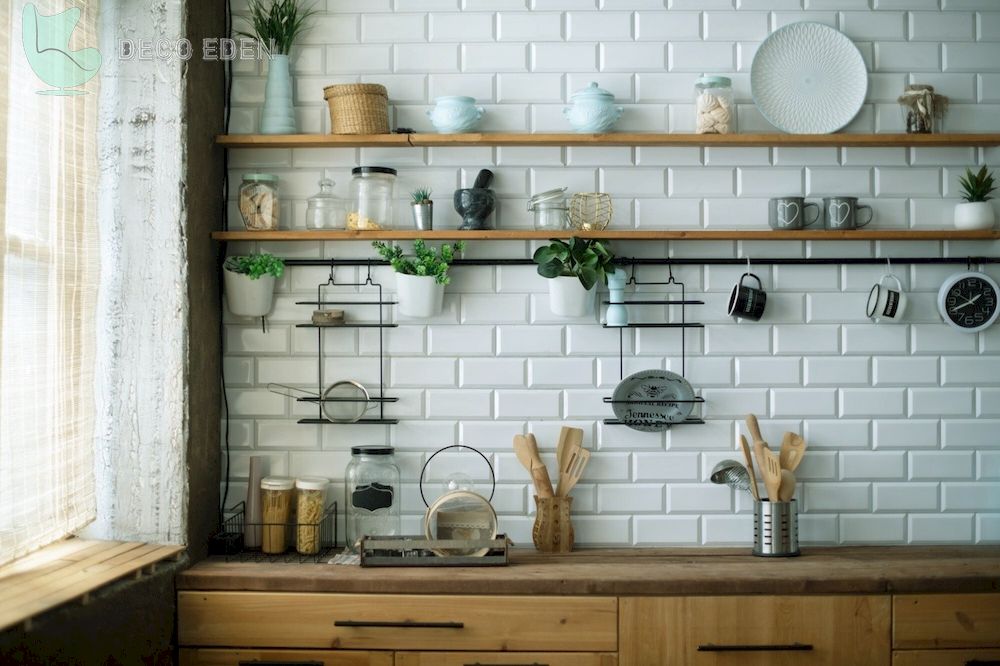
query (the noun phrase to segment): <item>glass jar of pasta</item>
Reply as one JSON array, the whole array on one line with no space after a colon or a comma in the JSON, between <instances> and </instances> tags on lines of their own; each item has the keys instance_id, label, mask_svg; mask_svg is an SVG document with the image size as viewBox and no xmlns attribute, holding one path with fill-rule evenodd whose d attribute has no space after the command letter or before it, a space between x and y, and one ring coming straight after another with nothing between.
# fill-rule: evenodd
<instances>
[{"instance_id":1,"label":"glass jar of pasta","mask_svg":"<svg viewBox=\"0 0 1000 666\"><path fill-rule=\"evenodd\" d=\"M299 554L306 555L313 555L318 553L321 547L322 522L324 513L326 489L329 483L328 479L320 477L303 477L295 479L295 487L297 492L296 531L296 549Z\"/></svg>"}]
</instances>

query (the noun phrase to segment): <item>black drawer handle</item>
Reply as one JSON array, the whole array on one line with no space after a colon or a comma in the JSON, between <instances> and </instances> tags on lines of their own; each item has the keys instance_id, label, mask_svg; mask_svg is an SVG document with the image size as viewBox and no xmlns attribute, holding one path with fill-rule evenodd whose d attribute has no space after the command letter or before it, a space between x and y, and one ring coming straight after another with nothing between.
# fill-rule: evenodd
<instances>
[{"instance_id":1,"label":"black drawer handle","mask_svg":"<svg viewBox=\"0 0 1000 666\"><path fill-rule=\"evenodd\" d=\"M242 660L238 662L238 666L323 666L323 662L310 660L304 661L285 661L263 660Z\"/></svg>"},{"instance_id":2,"label":"black drawer handle","mask_svg":"<svg viewBox=\"0 0 1000 666\"><path fill-rule=\"evenodd\" d=\"M965 666L1000 666L1000 660L985 660L973 659L965 661Z\"/></svg>"},{"instance_id":3,"label":"black drawer handle","mask_svg":"<svg viewBox=\"0 0 1000 666\"><path fill-rule=\"evenodd\" d=\"M485 664L481 662L465 663L464 666L549 666L548 664L539 662L533 662L529 664L523 663L495 663Z\"/></svg>"},{"instance_id":4,"label":"black drawer handle","mask_svg":"<svg viewBox=\"0 0 1000 666\"><path fill-rule=\"evenodd\" d=\"M464 622L429 622L407 621L366 621L344 620L336 620L333 625L340 627L377 628L430 628L453 629L460 629L464 628Z\"/></svg>"},{"instance_id":5,"label":"black drawer handle","mask_svg":"<svg viewBox=\"0 0 1000 666\"><path fill-rule=\"evenodd\" d=\"M804 644L796 642L791 644L778 644L726 645L704 644L698 646L697 651L702 652L754 652L777 651L811 651L814 649L812 644Z\"/></svg>"}]
</instances>

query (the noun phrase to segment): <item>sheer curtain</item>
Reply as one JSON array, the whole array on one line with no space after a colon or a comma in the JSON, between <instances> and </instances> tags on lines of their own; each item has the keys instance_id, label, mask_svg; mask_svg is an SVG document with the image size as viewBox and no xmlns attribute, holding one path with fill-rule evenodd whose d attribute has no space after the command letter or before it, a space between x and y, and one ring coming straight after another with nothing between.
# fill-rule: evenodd
<instances>
[{"instance_id":1,"label":"sheer curtain","mask_svg":"<svg viewBox=\"0 0 1000 666\"><path fill-rule=\"evenodd\" d=\"M93 451L94 405L94 314L99 275L96 209L97 157L97 77L78 88L87 94L66 96L37 93L52 88L37 77L21 44L22 16L26 5L33 5L41 16L55 15L70 7L65 1L4 0L0 5L0 277L0 564L59 539L95 519ZM69 42L69 52L97 44L97 1L79 0L72 5L83 11Z\"/></svg>"}]
</instances>

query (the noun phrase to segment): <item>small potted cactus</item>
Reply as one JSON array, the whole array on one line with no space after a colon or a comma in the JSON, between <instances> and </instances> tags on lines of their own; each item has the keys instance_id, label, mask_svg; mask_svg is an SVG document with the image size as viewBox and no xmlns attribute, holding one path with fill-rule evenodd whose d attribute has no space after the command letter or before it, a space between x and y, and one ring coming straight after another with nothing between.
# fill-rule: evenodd
<instances>
[{"instance_id":1,"label":"small potted cactus","mask_svg":"<svg viewBox=\"0 0 1000 666\"><path fill-rule=\"evenodd\" d=\"M411 193L411 205L414 223L416 229L422 231L432 230L433 226L433 202L431 199L431 188L418 188Z\"/></svg>"},{"instance_id":2,"label":"small potted cactus","mask_svg":"<svg viewBox=\"0 0 1000 666\"><path fill-rule=\"evenodd\" d=\"M995 212L990 201L992 192L996 189L992 173L987 171L987 167L983 166L975 175L968 168L965 175L959 178L963 193L961 198L965 201L956 205L954 216L955 228L963 230L972 230L991 229L995 223Z\"/></svg>"}]
</instances>

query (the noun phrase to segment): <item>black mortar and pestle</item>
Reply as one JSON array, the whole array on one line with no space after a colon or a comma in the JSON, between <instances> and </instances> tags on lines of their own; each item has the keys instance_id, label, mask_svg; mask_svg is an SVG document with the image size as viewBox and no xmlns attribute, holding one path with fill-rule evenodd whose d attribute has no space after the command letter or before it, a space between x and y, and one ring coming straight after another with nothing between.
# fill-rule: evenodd
<instances>
[{"instance_id":1,"label":"black mortar and pestle","mask_svg":"<svg viewBox=\"0 0 1000 666\"><path fill-rule=\"evenodd\" d=\"M495 195L493 190L488 188L494 175L489 169L482 169L478 174L472 188L457 189L454 194L453 202L455 209L463 218L463 222L459 229L464 230L485 230L494 228L488 219L495 206Z\"/></svg>"}]
</instances>

